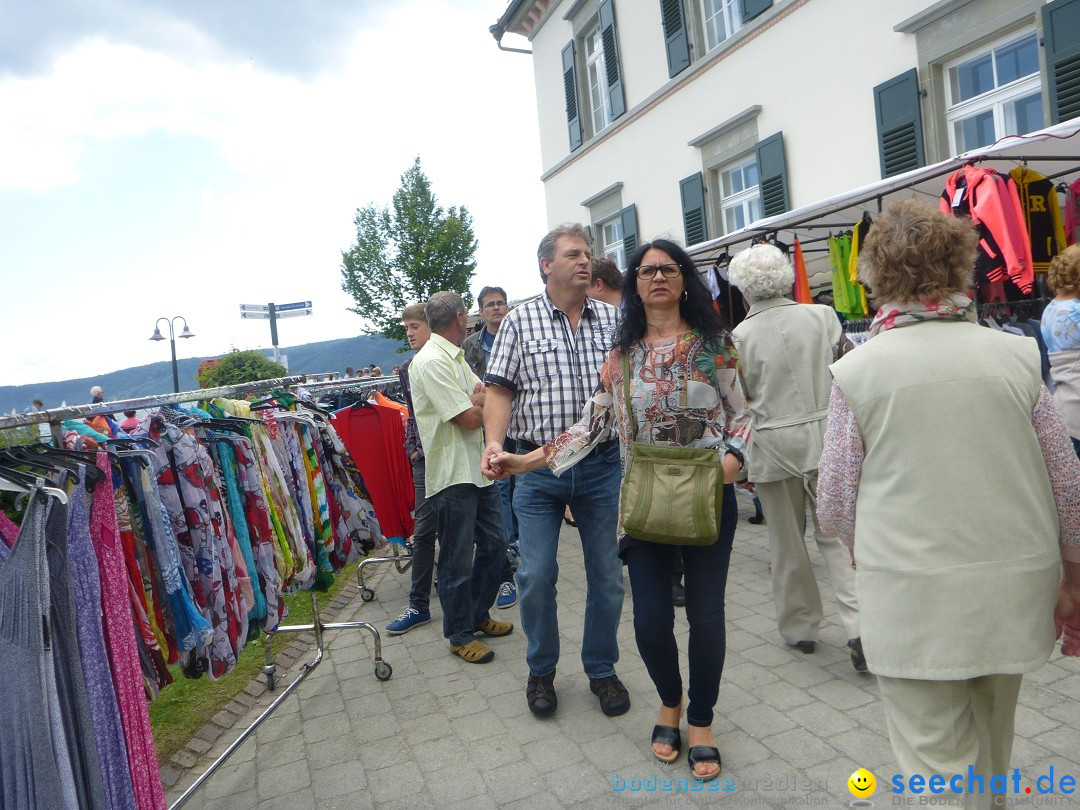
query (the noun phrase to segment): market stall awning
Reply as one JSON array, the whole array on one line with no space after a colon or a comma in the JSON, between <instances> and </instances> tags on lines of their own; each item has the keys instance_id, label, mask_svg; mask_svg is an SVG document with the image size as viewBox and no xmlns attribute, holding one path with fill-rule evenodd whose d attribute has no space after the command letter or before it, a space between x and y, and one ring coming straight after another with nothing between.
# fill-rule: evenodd
<instances>
[{"instance_id":1,"label":"market stall awning","mask_svg":"<svg viewBox=\"0 0 1080 810\"><path fill-rule=\"evenodd\" d=\"M946 176L969 163L976 163L1005 172L1026 162L1035 171L1049 178L1071 180L1080 172L1080 117L1024 136L1008 136L993 145L970 151L933 165L915 169L779 215L759 220L741 230L689 247L688 252L701 264L707 264L726 251L734 252L747 246L758 237L774 235L778 241L791 245L797 236L803 245L812 286L820 286L828 281L828 259L824 241L812 241L844 229L851 229L865 213L875 216L896 199L920 198L935 204L944 188Z\"/></svg>"}]
</instances>

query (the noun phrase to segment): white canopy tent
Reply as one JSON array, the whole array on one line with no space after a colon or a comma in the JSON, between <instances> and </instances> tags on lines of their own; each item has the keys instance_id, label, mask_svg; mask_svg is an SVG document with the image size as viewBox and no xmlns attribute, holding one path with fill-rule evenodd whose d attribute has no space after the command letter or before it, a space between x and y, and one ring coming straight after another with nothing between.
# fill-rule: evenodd
<instances>
[{"instance_id":1,"label":"white canopy tent","mask_svg":"<svg viewBox=\"0 0 1080 810\"><path fill-rule=\"evenodd\" d=\"M797 236L803 246L811 286L818 289L830 283L828 253L812 246L818 238L827 237L828 231L850 230L866 212L875 217L895 199L921 198L935 203L944 189L945 177L969 163L977 163L1006 173L1016 166L1027 164L1045 177L1070 181L1080 174L1080 117L1024 136L1007 136L993 145L970 151L933 165L915 169L779 215L759 220L738 231L689 247L688 251L700 265L710 263L724 253L743 248L759 237L775 236L778 241L792 245Z\"/></svg>"}]
</instances>

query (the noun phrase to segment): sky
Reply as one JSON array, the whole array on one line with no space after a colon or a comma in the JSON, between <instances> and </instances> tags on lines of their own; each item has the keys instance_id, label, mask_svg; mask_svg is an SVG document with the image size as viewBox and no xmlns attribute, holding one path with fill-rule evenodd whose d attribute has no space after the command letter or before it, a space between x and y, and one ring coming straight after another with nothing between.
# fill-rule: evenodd
<instances>
[{"instance_id":1,"label":"sky","mask_svg":"<svg viewBox=\"0 0 1080 810\"><path fill-rule=\"evenodd\" d=\"M354 212L369 203L388 205L402 175L418 154L440 204L468 207L479 244L473 290L497 283L514 299L538 291L534 249L546 229L531 57L500 51L488 30L506 8L507 0L183 0L0 0L0 348L0 385L63 380L169 359L169 345L148 340L159 317L183 316L195 338L177 341L178 358L270 347L269 321L240 319L240 305L313 301L313 315L278 321L281 346L352 336L369 331L341 289L341 253L355 241Z\"/></svg>"}]
</instances>

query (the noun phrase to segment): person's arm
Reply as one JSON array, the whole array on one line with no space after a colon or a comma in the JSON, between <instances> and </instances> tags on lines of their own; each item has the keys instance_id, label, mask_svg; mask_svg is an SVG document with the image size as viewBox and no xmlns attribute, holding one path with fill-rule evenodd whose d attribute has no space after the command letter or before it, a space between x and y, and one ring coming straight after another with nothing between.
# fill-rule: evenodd
<instances>
[{"instance_id":1,"label":"person's arm","mask_svg":"<svg viewBox=\"0 0 1080 810\"><path fill-rule=\"evenodd\" d=\"M510 473L505 473L493 466L493 459L503 452L503 446L510 421L512 398L512 393L500 385L492 383L488 387L484 410L484 428L486 440L486 447L481 462L481 473L492 480L505 477Z\"/></svg>"},{"instance_id":2,"label":"person's arm","mask_svg":"<svg viewBox=\"0 0 1080 810\"><path fill-rule=\"evenodd\" d=\"M489 469L494 473L515 475L538 469L546 464L557 477L589 455L597 445L611 438L614 432L613 422L615 417L611 392L613 363L619 362L619 355L613 352L601 371L600 386L590 399L586 402L581 419L553 441L525 455L498 452L489 457Z\"/></svg>"},{"instance_id":3,"label":"person's arm","mask_svg":"<svg viewBox=\"0 0 1080 810\"><path fill-rule=\"evenodd\" d=\"M488 385L488 396L485 403L484 424L486 447L481 462L481 473L493 480L507 476L492 467L491 459L502 451L510 421L513 396L516 390L516 382L520 368L519 345L515 311L506 316L497 333L488 362L485 380Z\"/></svg>"},{"instance_id":4,"label":"person's arm","mask_svg":"<svg viewBox=\"0 0 1080 810\"><path fill-rule=\"evenodd\" d=\"M828 418L823 450L818 470L817 503L818 522L823 532L839 537L854 555L856 507L861 467L864 456L863 441L856 421L841 388L834 383L830 397Z\"/></svg>"},{"instance_id":5,"label":"person's arm","mask_svg":"<svg viewBox=\"0 0 1080 810\"><path fill-rule=\"evenodd\" d=\"M1064 655L1080 656L1080 462L1074 450L1062 415L1055 405L1046 386L1041 386L1040 394L1032 413L1032 420L1049 477L1059 520L1059 539L1063 570L1055 613L1055 624L1058 637L1062 636L1062 651Z\"/></svg>"},{"instance_id":6,"label":"person's arm","mask_svg":"<svg viewBox=\"0 0 1080 810\"><path fill-rule=\"evenodd\" d=\"M482 426L483 407L475 402L477 394L469 395L462 389L458 369L449 362L432 361L417 369L414 365L411 369L410 379L414 401L421 410L430 407L442 422L449 422L467 430L477 429Z\"/></svg>"},{"instance_id":7,"label":"person's arm","mask_svg":"<svg viewBox=\"0 0 1080 810\"><path fill-rule=\"evenodd\" d=\"M472 430L483 427L483 416L486 394L483 383L477 382L473 393L469 398L471 405L469 409L452 417L449 421L464 429Z\"/></svg>"},{"instance_id":8,"label":"person's arm","mask_svg":"<svg viewBox=\"0 0 1080 810\"><path fill-rule=\"evenodd\" d=\"M713 383L720 398L724 421L722 432L725 444L725 452L722 462L725 484L735 482L745 464L745 457L751 426L745 383L738 361L737 343L729 332L710 355Z\"/></svg>"}]
</instances>

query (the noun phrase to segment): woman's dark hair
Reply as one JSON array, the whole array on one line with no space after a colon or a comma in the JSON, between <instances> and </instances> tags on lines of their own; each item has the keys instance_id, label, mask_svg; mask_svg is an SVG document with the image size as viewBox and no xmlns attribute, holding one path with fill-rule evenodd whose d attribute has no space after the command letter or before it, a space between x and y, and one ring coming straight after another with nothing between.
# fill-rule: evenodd
<instances>
[{"instance_id":1,"label":"woman's dark hair","mask_svg":"<svg viewBox=\"0 0 1080 810\"><path fill-rule=\"evenodd\" d=\"M642 300L637 294L637 271L646 252L653 248L667 253L681 268L686 298L680 302L680 314L687 323L705 339L716 338L728 326L712 306L712 298L700 275L694 262L682 247L671 241L658 238L640 245L631 256L624 278L623 295L623 316L615 337L615 345L622 353L628 353L631 346L645 337L647 328L646 316Z\"/></svg>"}]
</instances>

